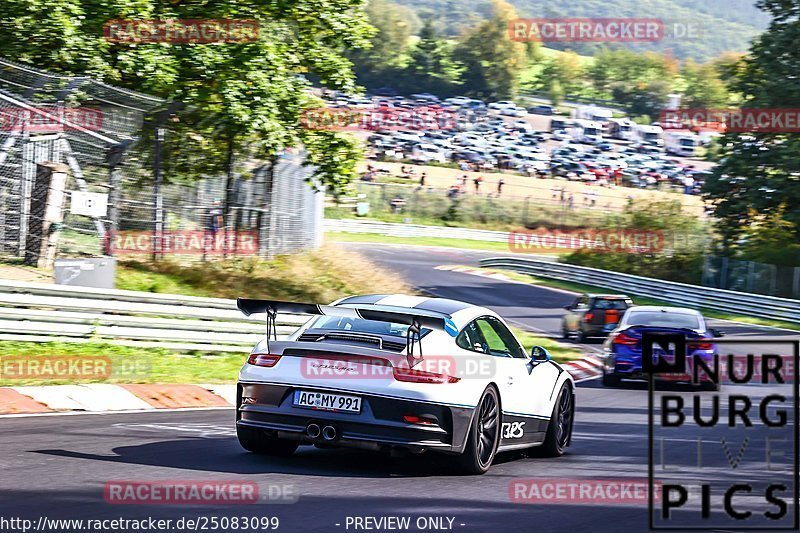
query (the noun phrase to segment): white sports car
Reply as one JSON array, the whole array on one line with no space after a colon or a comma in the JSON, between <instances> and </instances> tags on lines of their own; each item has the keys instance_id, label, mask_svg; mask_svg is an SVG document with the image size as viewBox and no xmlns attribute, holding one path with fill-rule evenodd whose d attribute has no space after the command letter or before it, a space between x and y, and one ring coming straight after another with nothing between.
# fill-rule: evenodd
<instances>
[{"instance_id":1,"label":"white sports car","mask_svg":"<svg viewBox=\"0 0 800 533\"><path fill-rule=\"evenodd\" d=\"M450 454L461 472L480 474L488 470L497 452L536 447L552 457L562 455L571 441L576 389L571 376L540 347L534 347L530 357L505 323L494 311L455 300L397 295L365 295L344 298L328 306L264 300L238 299L238 308L246 315L267 313L267 336L256 345L240 372L237 390L237 435L242 446L249 451L272 455L290 455L301 444L355 447L396 453L433 451ZM316 315L285 341L276 340L275 318L279 312Z\"/></svg>"}]
</instances>

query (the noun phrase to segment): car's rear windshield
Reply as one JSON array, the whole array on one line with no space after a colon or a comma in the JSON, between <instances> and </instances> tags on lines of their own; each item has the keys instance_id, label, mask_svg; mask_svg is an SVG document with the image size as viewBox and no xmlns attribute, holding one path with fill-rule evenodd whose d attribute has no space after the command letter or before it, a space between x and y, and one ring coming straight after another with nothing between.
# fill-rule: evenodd
<instances>
[{"instance_id":1,"label":"car's rear windshield","mask_svg":"<svg viewBox=\"0 0 800 533\"><path fill-rule=\"evenodd\" d=\"M696 315L681 313L675 313L655 311L656 312L646 311L640 311L636 312L632 312L626 320L627 325L639 325L661 327L672 327L698 329L700 326L698 318Z\"/></svg>"},{"instance_id":2,"label":"car's rear windshield","mask_svg":"<svg viewBox=\"0 0 800 533\"><path fill-rule=\"evenodd\" d=\"M394 336L405 338L409 325L395 323L354 318L331 317L321 316L314 320L308 329L317 329L339 331L349 331L359 333L363 333ZM421 335L423 336L429 332L429 329L422 328Z\"/></svg>"},{"instance_id":3,"label":"car's rear windshield","mask_svg":"<svg viewBox=\"0 0 800 533\"><path fill-rule=\"evenodd\" d=\"M623 310L628 308L631 304L626 300L622 299L596 298L594 304L593 308L600 310Z\"/></svg>"}]
</instances>

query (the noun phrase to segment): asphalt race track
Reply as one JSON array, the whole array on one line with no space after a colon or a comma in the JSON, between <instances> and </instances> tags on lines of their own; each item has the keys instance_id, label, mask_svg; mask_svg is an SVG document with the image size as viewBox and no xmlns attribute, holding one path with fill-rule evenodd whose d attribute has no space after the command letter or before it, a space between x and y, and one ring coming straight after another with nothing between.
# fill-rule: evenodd
<instances>
[{"instance_id":1,"label":"asphalt race track","mask_svg":"<svg viewBox=\"0 0 800 533\"><path fill-rule=\"evenodd\" d=\"M235 439L232 409L161 412L3 417L0 423L0 515L31 519L35 525L41 517L81 519L147 518L178 519L209 517L279 517L279 531L386 531L390 528L355 528L354 517L410 517L410 531L647 531L648 524L647 500L622 503L585 502L555 503L517 501L513 487L522 480L622 480L646 484L648 471L648 392L643 384L631 384L618 389L603 388L595 379L578 385L574 440L566 455L555 460L515 453L501 455L487 475L476 477L453 476L435 455L395 457L370 452L303 447L290 459L263 458L243 451ZM374 260L392 267L416 286L435 295L456 298L492 307L512 322L549 335L557 334L562 307L573 299L566 293L432 268L442 264L475 264L487 252L436 251L371 245L367 253ZM256 482L262 491L271 486L290 491L296 502L241 505L116 504L107 502L103 488L111 481L168 481L207 480ZM694 462L690 452L678 459L673 453L695 443L694 427L681 427L669 435L668 462ZM754 396L753 404L769 392L791 396L790 386L724 386L723 394L746 393ZM757 424L749 435L753 446L739 453L743 462L763 461L765 426ZM792 333L721 322L726 333L740 335L786 335ZM688 524L696 524L700 506L693 500L679 516ZM764 483L776 476L760 463L757 471L749 470L753 483ZM736 499L739 506L764 504L756 496ZM723 478L734 471L722 464L711 470ZM722 505L715 500L710 518L720 518ZM718 460L724 456L709 445L706 456ZM742 437L731 437L731 446L736 456ZM784 452L791 458L791 444ZM790 409L789 438L793 416ZM443 521L423 522L429 517ZM599 343L586 346L598 350Z\"/></svg>"}]
</instances>

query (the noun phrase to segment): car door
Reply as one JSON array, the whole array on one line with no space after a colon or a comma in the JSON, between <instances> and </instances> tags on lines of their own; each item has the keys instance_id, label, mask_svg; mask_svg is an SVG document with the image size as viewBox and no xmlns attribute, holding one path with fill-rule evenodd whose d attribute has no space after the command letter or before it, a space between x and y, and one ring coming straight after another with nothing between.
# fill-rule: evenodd
<instances>
[{"instance_id":1,"label":"car door","mask_svg":"<svg viewBox=\"0 0 800 533\"><path fill-rule=\"evenodd\" d=\"M476 320L477 327L486 341L488 353L494 357L497 378L497 382L503 381L507 386L501 398L503 411L502 443L510 445L537 442L543 438L547 423L552 411L552 403L553 385L557 379L558 371L557 366L547 363L534 364L513 334L501 320L487 315Z\"/></svg>"}]
</instances>

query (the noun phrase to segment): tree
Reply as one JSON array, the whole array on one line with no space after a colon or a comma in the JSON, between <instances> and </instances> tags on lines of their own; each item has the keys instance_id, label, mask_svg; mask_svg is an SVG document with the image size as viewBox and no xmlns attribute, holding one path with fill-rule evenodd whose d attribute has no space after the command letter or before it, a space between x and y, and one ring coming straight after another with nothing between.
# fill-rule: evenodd
<instances>
[{"instance_id":1,"label":"tree","mask_svg":"<svg viewBox=\"0 0 800 533\"><path fill-rule=\"evenodd\" d=\"M453 59L453 46L447 41L438 36L432 22L429 18L425 23L420 33L418 42L412 48L410 54L411 58L405 79L412 80L414 85L419 91L428 92L442 96L451 96L462 83L461 77L464 70L463 65Z\"/></svg>"},{"instance_id":2,"label":"tree","mask_svg":"<svg viewBox=\"0 0 800 533\"><path fill-rule=\"evenodd\" d=\"M720 140L721 163L707 181L704 189L705 197L712 202L723 239L723 252L735 253L740 236L752 226L772 220L772 227L778 227L775 217L784 220L796 243L800 242L800 139L796 133L729 133ZM800 65L796 42L800 36L800 22L797 18L796 6L792 3L775 0L760 0L757 5L773 17L767 31L753 42L749 56L742 61L734 86L743 96L743 108L800 108L800 81L797 76Z\"/></svg>"},{"instance_id":3,"label":"tree","mask_svg":"<svg viewBox=\"0 0 800 533\"><path fill-rule=\"evenodd\" d=\"M311 76L325 87L352 91L356 89L351 63L342 52L367 46L372 33L364 11L364 0L301 0L293 2L217 2L199 7L193 3L157 0L4 0L4 16L0 21L0 54L47 69L70 74L90 75L115 84L185 103L188 110L169 124L178 134L169 136L164 152L168 175L190 177L221 170L231 177L239 155L269 159L285 148L296 145L307 135L299 121L303 108L319 103L310 96ZM103 24L110 19L168 19L253 19L259 23L260 38L251 42L202 44L110 43L103 39ZM319 143L312 143L308 150L316 150ZM322 152L311 157L326 157Z\"/></svg>"},{"instance_id":4,"label":"tree","mask_svg":"<svg viewBox=\"0 0 800 533\"><path fill-rule=\"evenodd\" d=\"M409 59L408 52L411 37L421 23L412 9L386 0L369 0L366 11L370 23L376 30L370 41L369 47L352 51L350 55L358 81L366 87L375 88L391 85L403 80L402 74Z\"/></svg>"},{"instance_id":5,"label":"tree","mask_svg":"<svg viewBox=\"0 0 800 533\"><path fill-rule=\"evenodd\" d=\"M555 103L554 97L558 98L567 95L574 95L578 93L582 87L582 79L583 69L581 65L580 58L577 54L571 51L567 51L559 54L545 63L540 77L538 86L549 94L551 100Z\"/></svg>"},{"instance_id":6,"label":"tree","mask_svg":"<svg viewBox=\"0 0 800 533\"><path fill-rule=\"evenodd\" d=\"M716 65L710 63L699 65L690 59L685 62L681 71L681 75L684 80L685 84L681 106L687 108L719 108L727 106L729 99L729 95L726 87L720 76Z\"/></svg>"},{"instance_id":7,"label":"tree","mask_svg":"<svg viewBox=\"0 0 800 533\"><path fill-rule=\"evenodd\" d=\"M508 32L509 22L518 17L514 8L503 0L492 0L493 17L483 22L463 36L456 48L455 57L465 65L464 80L464 88L466 93L480 97L495 100L513 98L518 87L520 73L525 65L526 57L525 46L521 43L512 41Z\"/></svg>"}]
</instances>

